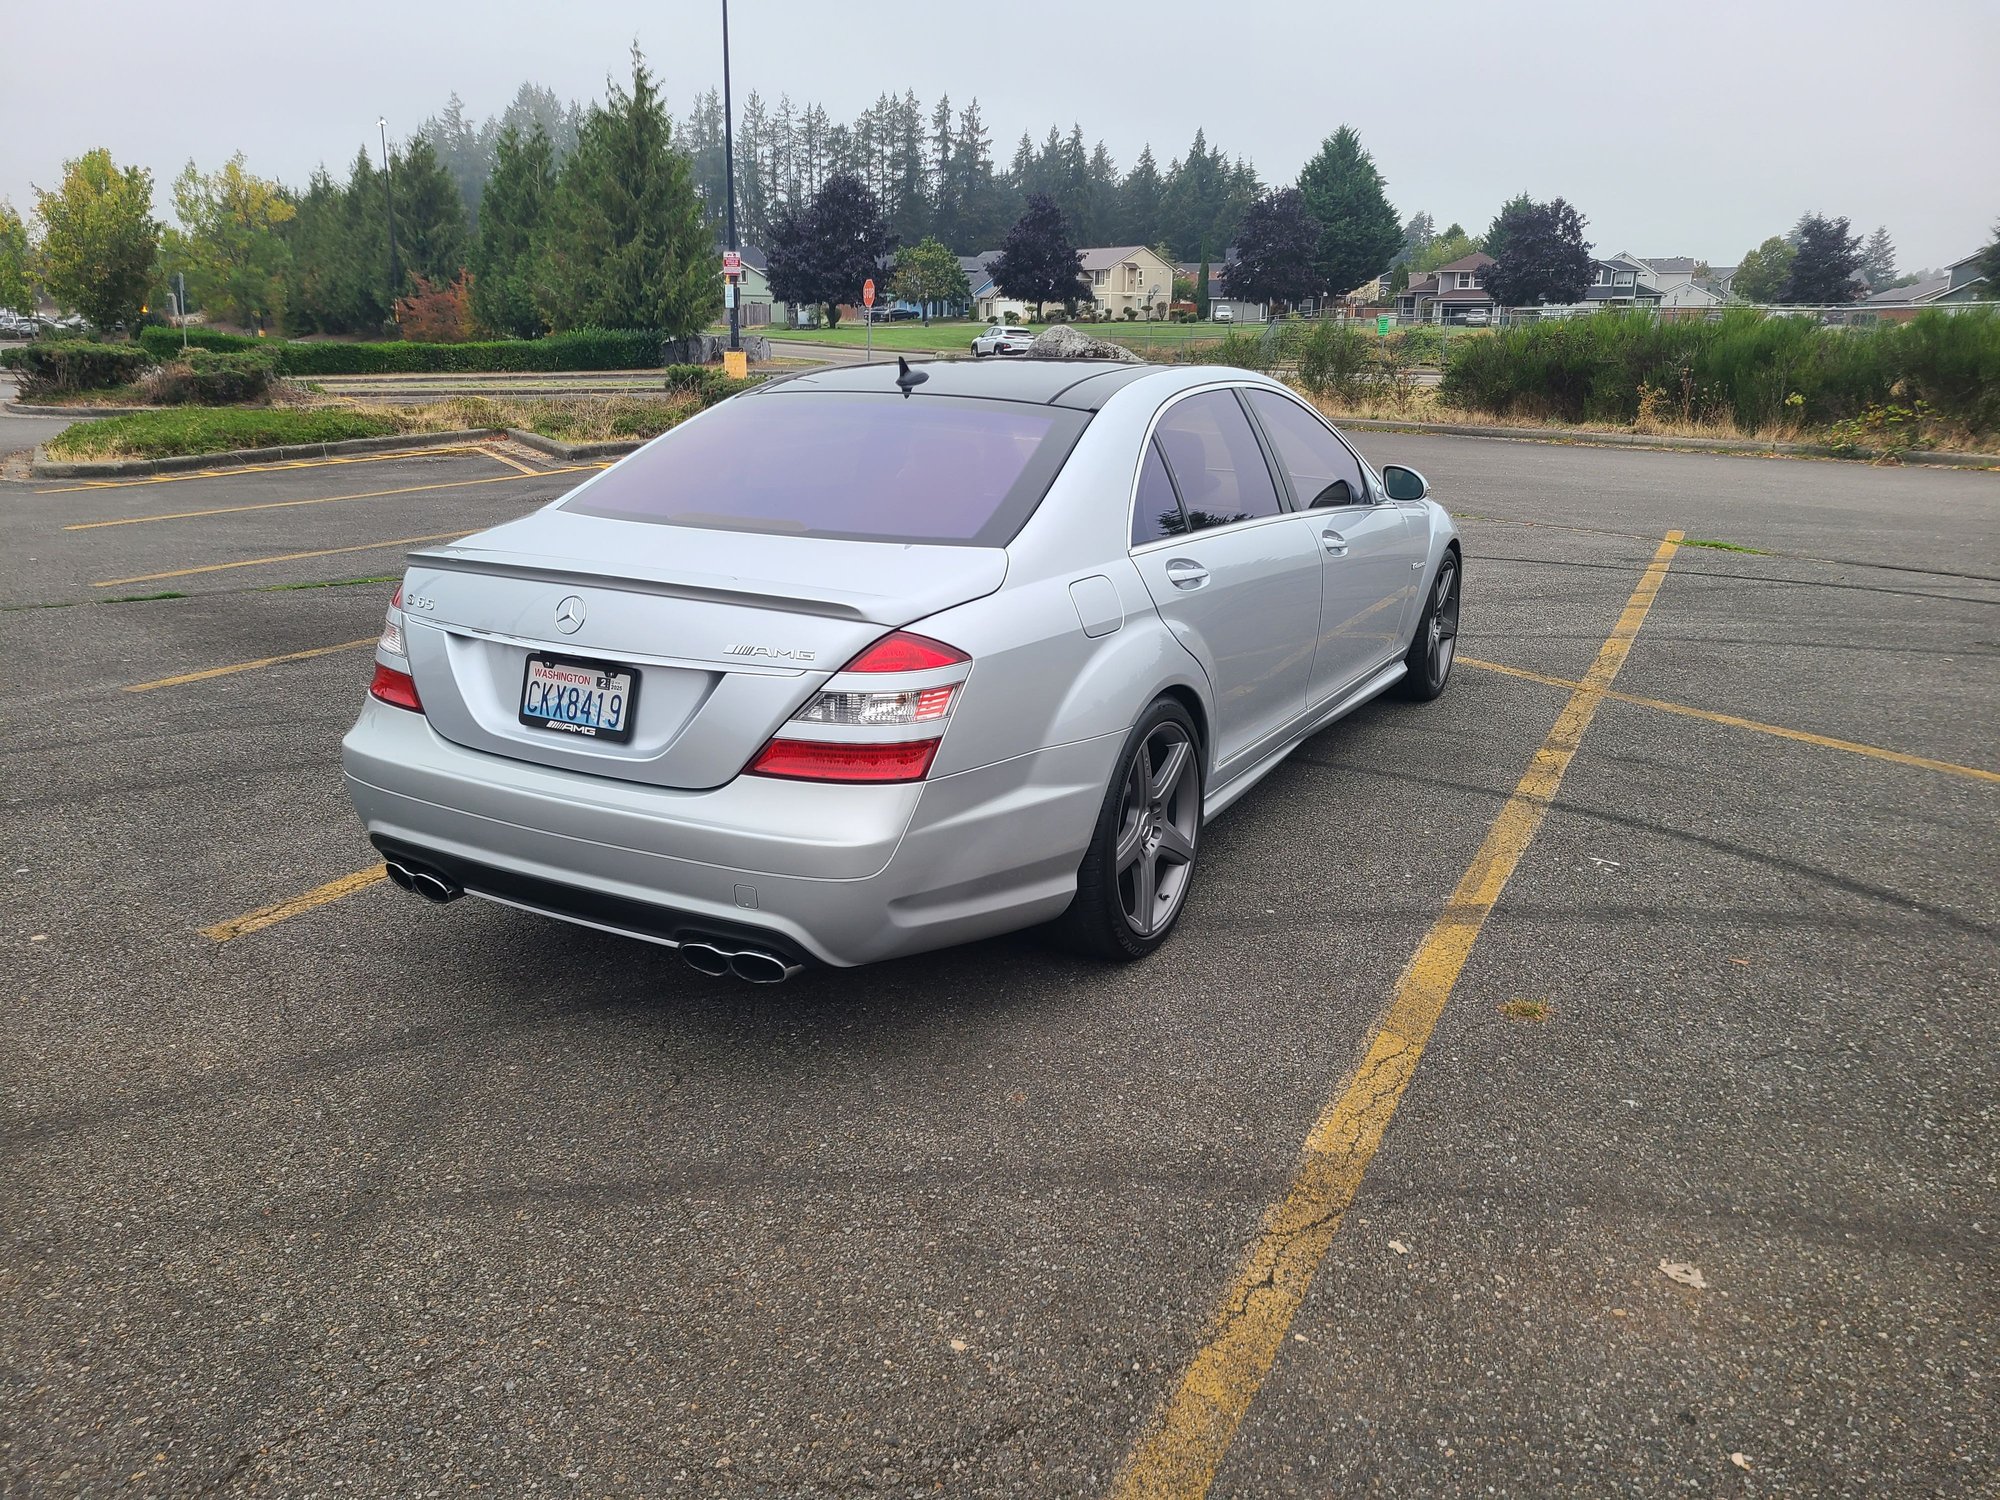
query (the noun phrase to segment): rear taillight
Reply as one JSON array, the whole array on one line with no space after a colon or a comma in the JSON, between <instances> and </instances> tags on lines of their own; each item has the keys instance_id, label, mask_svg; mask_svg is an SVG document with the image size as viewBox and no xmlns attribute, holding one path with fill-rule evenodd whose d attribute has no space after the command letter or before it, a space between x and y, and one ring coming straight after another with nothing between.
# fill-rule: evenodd
<instances>
[{"instance_id":1,"label":"rear taillight","mask_svg":"<svg viewBox=\"0 0 2000 1500\"><path fill-rule=\"evenodd\" d=\"M917 781L927 776L951 712L971 668L971 657L947 644L900 630L880 639L855 658L778 731L745 770L750 774L815 781L871 783Z\"/></svg>"},{"instance_id":2,"label":"rear taillight","mask_svg":"<svg viewBox=\"0 0 2000 1500\"><path fill-rule=\"evenodd\" d=\"M392 657L401 663L400 667L377 662L369 690L371 696L380 701L414 712L423 712L414 680L408 670L403 614L401 610L402 590L399 583L385 615L384 627L377 643L378 654Z\"/></svg>"}]
</instances>

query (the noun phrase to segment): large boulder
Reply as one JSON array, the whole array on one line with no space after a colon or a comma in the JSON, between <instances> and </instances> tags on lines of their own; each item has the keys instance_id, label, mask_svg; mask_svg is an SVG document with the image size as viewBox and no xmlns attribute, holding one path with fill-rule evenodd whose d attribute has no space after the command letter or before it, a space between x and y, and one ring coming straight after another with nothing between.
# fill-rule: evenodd
<instances>
[{"instance_id":1,"label":"large boulder","mask_svg":"<svg viewBox=\"0 0 2000 1500\"><path fill-rule=\"evenodd\" d=\"M1142 363L1141 358L1131 350L1116 342L1086 334L1071 325L1055 325L1035 338L1029 351L1030 357L1053 359L1109 360L1130 363Z\"/></svg>"}]
</instances>

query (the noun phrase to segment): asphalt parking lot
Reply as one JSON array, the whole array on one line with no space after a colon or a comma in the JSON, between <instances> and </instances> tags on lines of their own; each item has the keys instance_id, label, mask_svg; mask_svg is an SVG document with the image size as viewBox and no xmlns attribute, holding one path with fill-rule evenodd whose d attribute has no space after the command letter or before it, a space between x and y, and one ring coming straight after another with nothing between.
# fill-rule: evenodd
<instances>
[{"instance_id":1,"label":"asphalt parking lot","mask_svg":"<svg viewBox=\"0 0 2000 1500\"><path fill-rule=\"evenodd\" d=\"M1468 568L1461 667L1436 704L1375 704L1321 735L1209 830L1201 879L1176 939L1146 964L1095 968L1020 937L760 991L695 975L670 953L472 901L430 909L381 881L339 784L337 758L402 551L520 514L576 481L535 454L471 450L116 484L0 483L8 1021L0 1054L0 1491L23 1495L1146 1495L1992 1495L1995 1478L1995 1166L2000 475L1366 434L1370 457L1416 465L1462 519ZM1356 1092L1388 1032L1403 1036L1396 1086Z\"/></svg>"}]
</instances>

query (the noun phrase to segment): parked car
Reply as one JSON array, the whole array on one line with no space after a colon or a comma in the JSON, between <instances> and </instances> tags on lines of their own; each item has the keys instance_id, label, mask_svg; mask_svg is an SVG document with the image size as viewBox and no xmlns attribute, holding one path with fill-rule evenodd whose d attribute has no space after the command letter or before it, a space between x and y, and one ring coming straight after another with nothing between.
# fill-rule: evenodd
<instances>
[{"instance_id":1,"label":"parked car","mask_svg":"<svg viewBox=\"0 0 2000 1500\"><path fill-rule=\"evenodd\" d=\"M995 325L971 341L971 351L976 359L992 355L1024 354L1032 347L1035 336L1031 330L1017 326Z\"/></svg>"},{"instance_id":2,"label":"parked car","mask_svg":"<svg viewBox=\"0 0 2000 1500\"><path fill-rule=\"evenodd\" d=\"M723 400L532 515L412 556L376 649L372 686L342 751L347 788L395 883L439 903L467 894L674 947L701 972L777 983L811 962L850 966L1050 922L1071 945L1116 961L1142 957L1168 939L1201 867L1205 828L1309 736L1389 688L1430 700L1447 686L1459 623L1461 559L1455 524L1412 469L1372 470L1316 411L1275 380L1237 369L1040 360L1006 364L859 365L814 372Z\"/></svg>"},{"instance_id":3,"label":"parked car","mask_svg":"<svg viewBox=\"0 0 2000 1500\"><path fill-rule=\"evenodd\" d=\"M1219 323L1233 323L1233 310L1228 304L1218 303L1213 306L1211 312L1211 321Z\"/></svg>"},{"instance_id":4,"label":"parked car","mask_svg":"<svg viewBox=\"0 0 2000 1500\"><path fill-rule=\"evenodd\" d=\"M8 309L0 309L0 338L13 339L27 339L34 336L39 326L34 319Z\"/></svg>"},{"instance_id":5,"label":"parked car","mask_svg":"<svg viewBox=\"0 0 2000 1500\"><path fill-rule=\"evenodd\" d=\"M874 315L875 322L897 322L917 320L921 315L917 310L909 307L896 306L876 309Z\"/></svg>"}]
</instances>

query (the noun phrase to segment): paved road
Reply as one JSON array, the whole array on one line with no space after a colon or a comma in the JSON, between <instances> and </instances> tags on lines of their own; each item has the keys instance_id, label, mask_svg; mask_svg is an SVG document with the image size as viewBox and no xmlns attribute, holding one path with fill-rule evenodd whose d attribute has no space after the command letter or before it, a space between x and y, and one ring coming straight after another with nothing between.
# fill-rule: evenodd
<instances>
[{"instance_id":1,"label":"paved road","mask_svg":"<svg viewBox=\"0 0 2000 1500\"><path fill-rule=\"evenodd\" d=\"M1670 530L1761 552L1682 547L1534 842L1508 885L1211 1486L1212 1495L1989 1495L1994 1472L1996 809L2000 483L1995 476L1370 434L1372 456L1417 465L1466 519L1466 663L1437 704L1374 706L1318 737L1210 831L1203 876L1176 940L1150 963L1114 971L1051 954L1028 936L759 992L696 977L665 953L472 902L428 909L378 881L331 897L372 859L340 794L334 756L368 668L365 645L178 683L167 680L372 637L391 575L406 542L514 516L573 482L474 456L366 461L95 490L0 484L0 639L11 691L0 743L9 831L0 1221L0 1487L18 1495L285 1494L1089 1495L1103 1493L1202 1343L1315 1118L1346 1085L1386 999ZM317 890L322 899L221 942L202 929ZM1661 1261L1698 1266L1703 1290L1667 1279Z\"/></svg>"},{"instance_id":2,"label":"paved road","mask_svg":"<svg viewBox=\"0 0 2000 1500\"><path fill-rule=\"evenodd\" d=\"M30 451L71 425L71 419L59 417L38 417L21 415L0 410L0 460L11 454ZM0 406L17 400L17 382L11 373L0 371Z\"/></svg>"}]
</instances>

